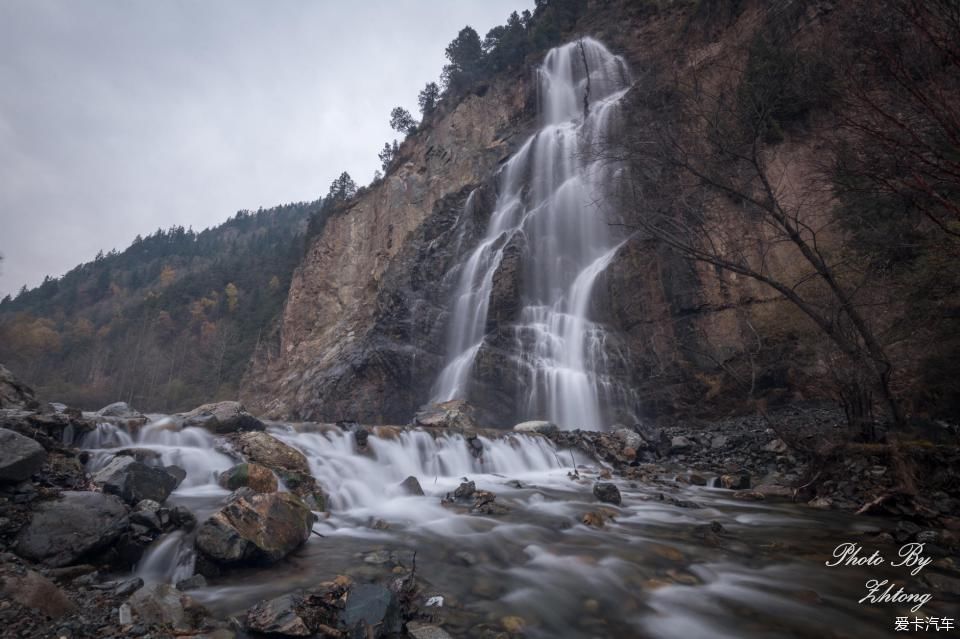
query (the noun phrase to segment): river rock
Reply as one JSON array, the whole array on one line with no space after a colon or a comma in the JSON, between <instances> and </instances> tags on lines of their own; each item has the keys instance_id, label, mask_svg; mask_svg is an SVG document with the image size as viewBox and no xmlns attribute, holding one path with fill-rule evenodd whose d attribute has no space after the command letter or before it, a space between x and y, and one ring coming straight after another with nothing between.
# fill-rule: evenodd
<instances>
[{"instance_id":1,"label":"river rock","mask_svg":"<svg viewBox=\"0 0 960 639\"><path fill-rule=\"evenodd\" d=\"M0 592L6 597L51 618L57 619L77 611L77 607L66 595L63 591L47 578L32 570L28 570L22 575L6 575L0 582Z\"/></svg>"},{"instance_id":2,"label":"river rock","mask_svg":"<svg viewBox=\"0 0 960 639\"><path fill-rule=\"evenodd\" d=\"M150 624L167 624L180 631L189 630L198 626L204 610L188 596L166 583L156 583L145 586L134 593L127 602L138 617L141 623Z\"/></svg>"},{"instance_id":3,"label":"river rock","mask_svg":"<svg viewBox=\"0 0 960 639\"><path fill-rule=\"evenodd\" d=\"M621 494L617 486L613 483L597 482L593 488L593 494L599 501L620 506L622 502Z\"/></svg>"},{"instance_id":4,"label":"river rock","mask_svg":"<svg viewBox=\"0 0 960 639\"><path fill-rule=\"evenodd\" d=\"M460 484L453 494L453 500L462 501L471 499L476 491L476 486L474 481L465 481Z\"/></svg>"},{"instance_id":5,"label":"river rock","mask_svg":"<svg viewBox=\"0 0 960 639\"><path fill-rule=\"evenodd\" d=\"M513 431L524 433L537 433L546 435L558 432L559 430L557 425L548 421L538 421L528 421L517 424L513 427Z\"/></svg>"},{"instance_id":6,"label":"river rock","mask_svg":"<svg viewBox=\"0 0 960 639\"><path fill-rule=\"evenodd\" d=\"M87 555L103 549L113 543L128 527L127 509L119 499L111 495L101 493L65 491L58 500L43 502L37 506L29 524L22 530L17 539L16 552L24 557L55 567L70 565Z\"/></svg>"},{"instance_id":7,"label":"river rock","mask_svg":"<svg viewBox=\"0 0 960 639\"><path fill-rule=\"evenodd\" d=\"M149 466L132 460L111 474L103 483L103 489L105 493L116 495L131 505L146 499L162 503L182 481L186 473L178 467L174 466L163 468ZM124 457L119 459L132 459Z\"/></svg>"},{"instance_id":8,"label":"river rock","mask_svg":"<svg viewBox=\"0 0 960 639\"><path fill-rule=\"evenodd\" d=\"M200 406L186 413L180 415L184 427L200 427L217 434L224 434L239 431L262 431L265 427L262 421L247 412L240 402L232 401L224 401Z\"/></svg>"},{"instance_id":9,"label":"river rock","mask_svg":"<svg viewBox=\"0 0 960 639\"><path fill-rule=\"evenodd\" d=\"M640 450L644 447L645 443L644 439L638 433L631 429L623 427L618 429L613 432L614 437L619 441L624 448L628 448L634 451Z\"/></svg>"},{"instance_id":10,"label":"river rock","mask_svg":"<svg viewBox=\"0 0 960 639\"><path fill-rule=\"evenodd\" d=\"M303 598L297 595L289 594L272 599L260 602L248 610L246 617L246 626L249 630L260 633L290 637L307 637L314 634L298 611L304 607Z\"/></svg>"},{"instance_id":11,"label":"river rock","mask_svg":"<svg viewBox=\"0 0 960 639\"><path fill-rule=\"evenodd\" d=\"M276 476L267 467L253 463L242 463L236 465L220 474L217 481L221 487L233 491L246 486L257 493L266 493L277 492L278 484Z\"/></svg>"},{"instance_id":12,"label":"river rock","mask_svg":"<svg viewBox=\"0 0 960 639\"><path fill-rule=\"evenodd\" d=\"M240 498L228 504L200 525L196 540L197 549L209 560L221 566L274 563L302 545L309 538L314 520L314 515L302 500L292 493L258 494L248 498Z\"/></svg>"},{"instance_id":13,"label":"river rock","mask_svg":"<svg viewBox=\"0 0 960 639\"><path fill-rule=\"evenodd\" d=\"M309 464L303 453L265 432L245 432L233 436L230 440L247 461L265 466L279 476L289 490L305 500L310 507L322 511L325 507L325 496L322 489L310 473Z\"/></svg>"},{"instance_id":14,"label":"river rock","mask_svg":"<svg viewBox=\"0 0 960 639\"><path fill-rule=\"evenodd\" d=\"M475 412L472 406L464 400L453 400L430 405L419 410L414 417L412 425L431 428L444 428L456 430L462 432L472 432L477 430L478 426L475 416Z\"/></svg>"},{"instance_id":15,"label":"river rock","mask_svg":"<svg viewBox=\"0 0 960 639\"><path fill-rule=\"evenodd\" d=\"M400 606L395 593L383 586L376 584L361 584L353 587L349 592L342 618L342 622L350 636L370 638L380 638L400 632L402 623Z\"/></svg>"},{"instance_id":16,"label":"river rock","mask_svg":"<svg viewBox=\"0 0 960 639\"><path fill-rule=\"evenodd\" d=\"M42 446L34 440L11 430L0 428L0 481L7 481L18 482L27 479L41 469L46 458L46 452Z\"/></svg>"},{"instance_id":17,"label":"river rock","mask_svg":"<svg viewBox=\"0 0 960 639\"><path fill-rule=\"evenodd\" d=\"M32 389L18 380L7 368L0 364L0 409L25 409L30 410L35 409L39 406Z\"/></svg>"},{"instance_id":18,"label":"river rock","mask_svg":"<svg viewBox=\"0 0 960 639\"><path fill-rule=\"evenodd\" d=\"M398 485L399 489L405 494L419 496L423 496L424 492L417 478L413 476L409 476Z\"/></svg>"}]
</instances>

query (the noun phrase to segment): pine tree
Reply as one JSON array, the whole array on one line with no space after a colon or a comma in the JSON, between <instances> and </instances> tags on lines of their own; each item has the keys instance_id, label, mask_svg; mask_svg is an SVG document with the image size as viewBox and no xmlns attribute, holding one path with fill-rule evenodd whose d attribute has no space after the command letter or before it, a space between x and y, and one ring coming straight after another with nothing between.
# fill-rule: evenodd
<instances>
[{"instance_id":1,"label":"pine tree","mask_svg":"<svg viewBox=\"0 0 960 639\"><path fill-rule=\"evenodd\" d=\"M408 110L398 106L392 109L390 116L390 126L399 133L403 133L407 135L411 134L415 132L419 123L413 117Z\"/></svg>"},{"instance_id":2,"label":"pine tree","mask_svg":"<svg viewBox=\"0 0 960 639\"><path fill-rule=\"evenodd\" d=\"M457 93L467 88L481 76L483 62L483 50L480 38L476 31L470 26L466 26L459 32L457 37L446 47L445 54L450 63L443 68L442 77L446 90Z\"/></svg>"},{"instance_id":3,"label":"pine tree","mask_svg":"<svg viewBox=\"0 0 960 639\"><path fill-rule=\"evenodd\" d=\"M418 103L420 108L421 114L425 117L433 113L436 108L440 93L439 86L434 82L428 82L418 96Z\"/></svg>"}]
</instances>

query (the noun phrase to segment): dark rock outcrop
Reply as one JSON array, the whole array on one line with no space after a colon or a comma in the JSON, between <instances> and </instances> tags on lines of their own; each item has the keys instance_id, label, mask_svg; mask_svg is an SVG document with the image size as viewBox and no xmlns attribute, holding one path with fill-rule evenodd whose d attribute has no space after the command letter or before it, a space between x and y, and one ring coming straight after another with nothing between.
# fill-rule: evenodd
<instances>
[{"instance_id":1,"label":"dark rock outcrop","mask_svg":"<svg viewBox=\"0 0 960 639\"><path fill-rule=\"evenodd\" d=\"M398 486L402 492L408 495L423 496L424 492L417 478L413 476L409 476L402 482Z\"/></svg>"},{"instance_id":2,"label":"dark rock outcrop","mask_svg":"<svg viewBox=\"0 0 960 639\"><path fill-rule=\"evenodd\" d=\"M217 565L224 567L274 563L302 545L309 538L314 520L314 515L301 499L290 493L271 493L239 498L225 506L200 525L196 539L196 547L205 558Z\"/></svg>"},{"instance_id":3,"label":"dark rock outcrop","mask_svg":"<svg viewBox=\"0 0 960 639\"><path fill-rule=\"evenodd\" d=\"M37 506L29 524L21 531L17 539L16 552L22 556L54 567L65 566L76 563L86 556L104 549L120 537L129 525L127 508L118 498L103 493L66 491L56 500L42 503Z\"/></svg>"},{"instance_id":4,"label":"dark rock outcrop","mask_svg":"<svg viewBox=\"0 0 960 639\"><path fill-rule=\"evenodd\" d=\"M21 481L27 479L32 475L40 470L46 458L46 453L43 447L33 439L4 428L0 428L0 481Z\"/></svg>"}]
</instances>

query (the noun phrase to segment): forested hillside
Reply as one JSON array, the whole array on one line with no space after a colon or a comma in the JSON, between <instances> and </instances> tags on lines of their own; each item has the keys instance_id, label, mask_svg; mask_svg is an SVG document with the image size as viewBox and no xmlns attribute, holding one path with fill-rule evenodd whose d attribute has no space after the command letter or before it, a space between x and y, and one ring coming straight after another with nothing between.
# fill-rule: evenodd
<instances>
[{"instance_id":1,"label":"forested hillside","mask_svg":"<svg viewBox=\"0 0 960 639\"><path fill-rule=\"evenodd\" d=\"M256 345L281 310L292 271L299 260L310 214L322 209L320 201L284 205L254 212L241 211L220 226L198 232L178 226L138 238L123 252L102 253L59 278L48 277L41 286L0 302L0 358L47 397L82 407L97 407L122 398L148 410L173 410L185 408L216 398L232 398Z\"/></svg>"}]
</instances>

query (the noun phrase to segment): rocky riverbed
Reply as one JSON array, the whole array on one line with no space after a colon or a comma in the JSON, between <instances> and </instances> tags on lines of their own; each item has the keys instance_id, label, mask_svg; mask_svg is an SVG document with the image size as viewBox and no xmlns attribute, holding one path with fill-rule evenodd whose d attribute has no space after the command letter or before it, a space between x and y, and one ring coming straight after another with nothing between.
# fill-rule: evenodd
<instances>
[{"instance_id":1,"label":"rocky riverbed","mask_svg":"<svg viewBox=\"0 0 960 639\"><path fill-rule=\"evenodd\" d=\"M7 383L0 390L0 570L4 635L23 637L418 637L852 637L893 635L895 616L955 617L960 600L957 483L949 471L957 450L937 439L925 445L930 490L919 507L885 499L879 516L852 513L896 487L892 464L882 451L867 448L846 460L827 482L809 482L817 463L803 442L841 428L842 420L831 410L804 406L766 417L662 426L615 427L609 432L560 431L547 422L525 422L506 432L477 429L467 406L455 403L423 410L405 427L262 422L233 401L210 405L177 416L143 415L121 403L94 414L38 403L24 386ZM825 566L842 542L891 558L906 544L921 544L931 563L916 574L885 565ZM869 579L890 579L907 591L931 595L918 613L911 603L859 604Z\"/></svg>"}]
</instances>

